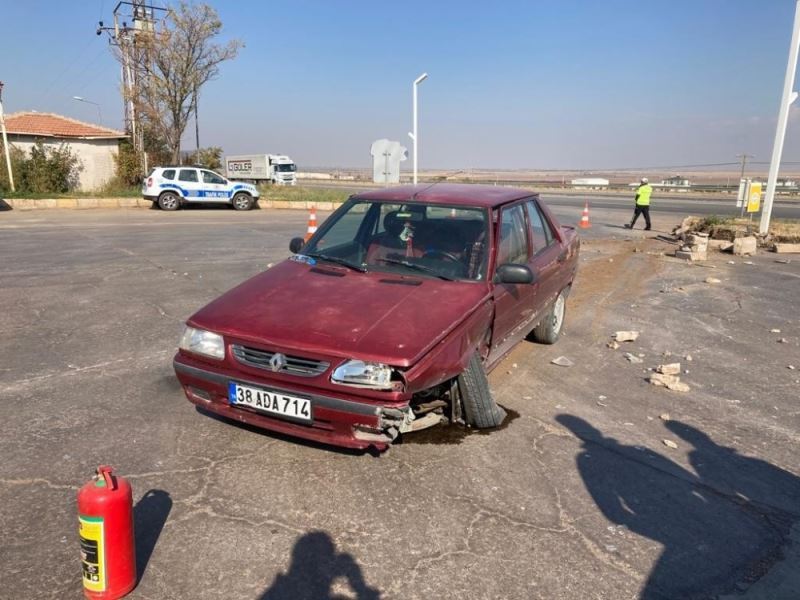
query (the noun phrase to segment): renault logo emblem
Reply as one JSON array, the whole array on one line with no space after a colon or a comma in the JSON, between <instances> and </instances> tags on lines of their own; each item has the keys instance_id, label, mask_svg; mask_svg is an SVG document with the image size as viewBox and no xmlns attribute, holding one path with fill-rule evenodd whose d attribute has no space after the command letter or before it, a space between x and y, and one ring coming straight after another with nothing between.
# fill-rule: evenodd
<instances>
[{"instance_id":1,"label":"renault logo emblem","mask_svg":"<svg viewBox=\"0 0 800 600\"><path fill-rule=\"evenodd\" d=\"M269 366L273 372L277 372L281 370L285 366L286 362L286 358L283 354L279 353L275 353L269 361Z\"/></svg>"}]
</instances>

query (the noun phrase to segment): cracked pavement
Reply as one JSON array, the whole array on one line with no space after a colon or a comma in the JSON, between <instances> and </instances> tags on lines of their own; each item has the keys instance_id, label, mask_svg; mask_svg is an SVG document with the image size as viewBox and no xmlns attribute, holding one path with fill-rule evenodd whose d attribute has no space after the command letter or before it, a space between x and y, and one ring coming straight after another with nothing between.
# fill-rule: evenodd
<instances>
[{"instance_id":1,"label":"cracked pavement","mask_svg":"<svg viewBox=\"0 0 800 600\"><path fill-rule=\"evenodd\" d=\"M288 239L305 231L306 213L291 211L188 210L173 214L147 210L0 212L0 446L0 520L7 539L0 557L0 596L12 598L81 598L75 495L99 464L110 464L133 484L140 582L130 598L543 598L547 599L796 598L800 595L800 408L800 321L795 304L800 292L800 259L779 265L769 253L746 259L716 253L703 266L690 266L662 254L671 246L636 232L597 227L585 235L580 276L568 305L566 334L555 347L521 343L489 377L498 402L520 415L498 432L463 435L437 429L410 436L380 456L349 453L272 435L199 412L184 398L170 366L183 319L218 294L288 255ZM647 368L680 360L690 393L673 392L647 384ZM640 339L615 351L605 347L615 330L641 330ZM625 222L629 211L606 211L591 215L595 223ZM576 363L567 369L549 363L562 354ZM644 355L642 365L627 362L625 351ZM655 227L666 231L674 218L660 217ZM556 212L565 222L578 220L561 207ZM710 274L722 283L705 284Z\"/></svg>"}]
</instances>

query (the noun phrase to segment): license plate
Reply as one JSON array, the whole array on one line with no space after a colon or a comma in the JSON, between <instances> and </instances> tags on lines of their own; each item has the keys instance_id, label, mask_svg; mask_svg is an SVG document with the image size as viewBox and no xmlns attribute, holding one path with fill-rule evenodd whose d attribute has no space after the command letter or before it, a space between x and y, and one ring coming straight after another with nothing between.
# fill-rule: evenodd
<instances>
[{"instance_id":1,"label":"license plate","mask_svg":"<svg viewBox=\"0 0 800 600\"><path fill-rule=\"evenodd\" d=\"M233 406L242 406L254 409L258 411L310 422L312 418L311 404L310 400L281 393L239 384L234 382L229 382L229 403Z\"/></svg>"}]
</instances>

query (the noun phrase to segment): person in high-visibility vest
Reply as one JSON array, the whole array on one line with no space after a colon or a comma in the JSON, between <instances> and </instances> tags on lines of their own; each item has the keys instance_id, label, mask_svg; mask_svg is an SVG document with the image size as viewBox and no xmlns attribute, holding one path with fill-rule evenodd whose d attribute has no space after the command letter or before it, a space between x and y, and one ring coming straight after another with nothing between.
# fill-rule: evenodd
<instances>
[{"instance_id":1,"label":"person in high-visibility vest","mask_svg":"<svg viewBox=\"0 0 800 600\"><path fill-rule=\"evenodd\" d=\"M624 226L632 230L640 214L644 215L646 225L645 230L651 230L651 221L649 212L650 204L650 199L653 188L649 185L648 178L644 177L641 180L640 185L637 189L635 199L635 211L631 223Z\"/></svg>"}]
</instances>

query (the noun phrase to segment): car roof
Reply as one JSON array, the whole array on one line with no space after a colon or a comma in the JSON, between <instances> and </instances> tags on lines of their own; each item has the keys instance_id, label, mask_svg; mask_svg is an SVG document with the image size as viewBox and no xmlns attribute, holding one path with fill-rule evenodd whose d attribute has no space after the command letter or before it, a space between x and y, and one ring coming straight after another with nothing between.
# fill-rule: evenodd
<instances>
[{"instance_id":1,"label":"car roof","mask_svg":"<svg viewBox=\"0 0 800 600\"><path fill-rule=\"evenodd\" d=\"M407 185L363 192L352 197L359 200L404 201L426 203L437 203L475 207L485 207L492 208L519 199L539 195L529 190L511 187L474 184L435 183L429 184Z\"/></svg>"}]
</instances>

